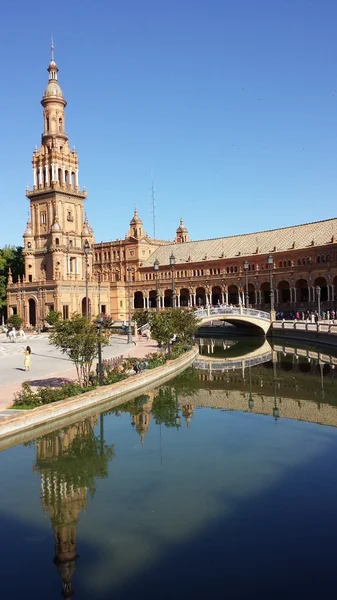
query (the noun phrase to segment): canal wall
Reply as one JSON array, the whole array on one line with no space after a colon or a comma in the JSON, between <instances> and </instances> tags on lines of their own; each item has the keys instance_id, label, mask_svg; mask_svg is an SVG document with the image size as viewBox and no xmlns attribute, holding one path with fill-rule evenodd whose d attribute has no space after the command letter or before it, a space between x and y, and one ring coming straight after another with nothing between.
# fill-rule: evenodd
<instances>
[{"instance_id":1,"label":"canal wall","mask_svg":"<svg viewBox=\"0 0 337 600\"><path fill-rule=\"evenodd\" d=\"M13 414L2 420L0 424L0 450L16 444L22 443L28 439L42 435L54 430L58 425L63 427L98 412L103 412L117 406L150 389L166 382L180 373L193 363L199 353L199 349L195 347L173 361L168 361L165 365L133 375L127 379L112 385L100 387L81 395L47 405L24 411L17 411L13 410ZM29 432L28 436L21 435L25 432Z\"/></svg>"},{"instance_id":2,"label":"canal wall","mask_svg":"<svg viewBox=\"0 0 337 600\"><path fill-rule=\"evenodd\" d=\"M281 339L296 340L308 343L323 344L333 346L337 346L337 324L326 322L313 323L302 321L274 321L267 335L273 339Z\"/></svg>"}]
</instances>

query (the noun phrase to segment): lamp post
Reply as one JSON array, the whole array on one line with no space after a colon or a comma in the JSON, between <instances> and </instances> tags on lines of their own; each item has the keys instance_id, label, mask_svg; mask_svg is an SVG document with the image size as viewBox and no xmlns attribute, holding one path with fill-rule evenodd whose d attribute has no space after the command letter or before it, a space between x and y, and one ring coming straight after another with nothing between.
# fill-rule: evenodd
<instances>
[{"instance_id":1,"label":"lamp post","mask_svg":"<svg viewBox=\"0 0 337 600\"><path fill-rule=\"evenodd\" d=\"M99 385L102 386L103 384L103 380L102 359L102 354L101 333L101 328L103 324L103 319L102 317L98 317L96 323L97 334L98 340L98 355L97 376L98 374Z\"/></svg>"},{"instance_id":2,"label":"lamp post","mask_svg":"<svg viewBox=\"0 0 337 600\"><path fill-rule=\"evenodd\" d=\"M175 308L176 304L176 297L175 290L174 275L175 257L172 251L172 255L171 253L169 260L171 266L172 274L172 307Z\"/></svg>"},{"instance_id":3,"label":"lamp post","mask_svg":"<svg viewBox=\"0 0 337 600\"><path fill-rule=\"evenodd\" d=\"M274 265L274 261L272 255L269 255L267 260L269 268L270 282L270 304L271 316L274 311L274 292L273 287L272 270Z\"/></svg>"},{"instance_id":4,"label":"lamp post","mask_svg":"<svg viewBox=\"0 0 337 600\"><path fill-rule=\"evenodd\" d=\"M244 263L245 281L245 304L247 309L249 306L249 300L248 281L248 273L249 267L248 260L245 260Z\"/></svg>"},{"instance_id":5,"label":"lamp post","mask_svg":"<svg viewBox=\"0 0 337 600\"><path fill-rule=\"evenodd\" d=\"M98 316L102 315L101 314L101 274L99 271L98 276Z\"/></svg>"},{"instance_id":6,"label":"lamp post","mask_svg":"<svg viewBox=\"0 0 337 600\"><path fill-rule=\"evenodd\" d=\"M86 313L86 317L88 320L89 316L89 304L88 283L88 257L90 250L90 245L88 241L89 240L85 240L84 246L85 264L85 274L86 294L85 301Z\"/></svg>"},{"instance_id":7,"label":"lamp post","mask_svg":"<svg viewBox=\"0 0 337 600\"><path fill-rule=\"evenodd\" d=\"M133 267L127 267L127 271L129 275L128 278L128 326L127 339L127 343L132 343L132 337L131 316L131 272L133 271Z\"/></svg>"},{"instance_id":8,"label":"lamp post","mask_svg":"<svg viewBox=\"0 0 337 600\"><path fill-rule=\"evenodd\" d=\"M317 302L318 316L318 320L320 319L321 315L321 307L320 303L321 299L321 290L320 286L317 286L316 289Z\"/></svg>"},{"instance_id":9,"label":"lamp post","mask_svg":"<svg viewBox=\"0 0 337 600\"><path fill-rule=\"evenodd\" d=\"M157 257L154 262L154 267L156 283L156 311L159 311L159 295L158 284L158 280L159 262Z\"/></svg>"}]
</instances>

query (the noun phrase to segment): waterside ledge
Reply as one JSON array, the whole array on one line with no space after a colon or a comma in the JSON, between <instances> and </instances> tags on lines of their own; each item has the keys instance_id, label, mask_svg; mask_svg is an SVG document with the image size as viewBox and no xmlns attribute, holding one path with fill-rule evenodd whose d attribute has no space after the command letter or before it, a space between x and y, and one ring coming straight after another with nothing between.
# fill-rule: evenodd
<instances>
[{"instance_id":1,"label":"waterside ledge","mask_svg":"<svg viewBox=\"0 0 337 600\"><path fill-rule=\"evenodd\" d=\"M192 349L173 361L168 361L165 365L131 376L127 379L111 385L98 388L75 397L25 411L15 412L0 423L0 450L25 442L29 439L43 435L55 429L58 424L62 427L95 413L110 409L131 399L134 395L166 382L180 373L186 368L191 365L199 354L198 347L193 347ZM25 432L29 435L21 435Z\"/></svg>"}]
</instances>

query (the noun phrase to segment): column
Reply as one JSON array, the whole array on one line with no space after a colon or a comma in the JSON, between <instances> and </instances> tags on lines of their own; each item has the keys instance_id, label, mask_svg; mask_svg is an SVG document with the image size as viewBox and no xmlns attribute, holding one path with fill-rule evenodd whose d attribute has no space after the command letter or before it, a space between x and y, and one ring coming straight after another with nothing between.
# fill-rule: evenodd
<instances>
[{"instance_id":1,"label":"column","mask_svg":"<svg viewBox=\"0 0 337 600\"><path fill-rule=\"evenodd\" d=\"M180 293L178 293L180 292L176 293L176 307L180 307Z\"/></svg>"},{"instance_id":2,"label":"column","mask_svg":"<svg viewBox=\"0 0 337 600\"><path fill-rule=\"evenodd\" d=\"M164 293L161 297L161 306L163 309L165 305L164 300Z\"/></svg>"},{"instance_id":3,"label":"column","mask_svg":"<svg viewBox=\"0 0 337 600\"><path fill-rule=\"evenodd\" d=\"M222 290L221 295L221 304L224 304L225 302L224 296L224 292Z\"/></svg>"},{"instance_id":4,"label":"column","mask_svg":"<svg viewBox=\"0 0 337 600\"><path fill-rule=\"evenodd\" d=\"M331 291L330 289L330 300L333 301L334 301L335 293L334 286L332 283L330 286Z\"/></svg>"},{"instance_id":5,"label":"column","mask_svg":"<svg viewBox=\"0 0 337 600\"><path fill-rule=\"evenodd\" d=\"M280 303L279 302L279 291L278 289L274 289L274 299L276 304Z\"/></svg>"},{"instance_id":6,"label":"column","mask_svg":"<svg viewBox=\"0 0 337 600\"><path fill-rule=\"evenodd\" d=\"M36 188L37 184L37 169L35 168L33 168L33 184Z\"/></svg>"},{"instance_id":7,"label":"column","mask_svg":"<svg viewBox=\"0 0 337 600\"><path fill-rule=\"evenodd\" d=\"M225 293L225 301L227 307L229 303L229 294L227 290Z\"/></svg>"},{"instance_id":8,"label":"column","mask_svg":"<svg viewBox=\"0 0 337 600\"><path fill-rule=\"evenodd\" d=\"M192 308L193 305L193 294L190 293L189 298L189 303Z\"/></svg>"},{"instance_id":9,"label":"column","mask_svg":"<svg viewBox=\"0 0 337 600\"><path fill-rule=\"evenodd\" d=\"M52 162L51 167L51 181L53 182L55 180L54 171L54 165Z\"/></svg>"},{"instance_id":10,"label":"column","mask_svg":"<svg viewBox=\"0 0 337 600\"><path fill-rule=\"evenodd\" d=\"M258 290L255 289L254 294L254 299L255 305L258 305L259 304L258 299Z\"/></svg>"},{"instance_id":11,"label":"column","mask_svg":"<svg viewBox=\"0 0 337 600\"><path fill-rule=\"evenodd\" d=\"M67 274L71 273L70 272L70 258L71 257L67 256Z\"/></svg>"},{"instance_id":12,"label":"column","mask_svg":"<svg viewBox=\"0 0 337 600\"><path fill-rule=\"evenodd\" d=\"M196 306L196 293L193 293L193 306Z\"/></svg>"},{"instance_id":13,"label":"column","mask_svg":"<svg viewBox=\"0 0 337 600\"><path fill-rule=\"evenodd\" d=\"M66 166L62 165L62 184L65 185L65 167Z\"/></svg>"},{"instance_id":14,"label":"column","mask_svg":"<svg viewBox=\"0 0 337 600\"><path fill-rule=\"evenodd\" d=\"M55 167L55 181L59 182L58 181L58 165L56 162Z\"/></svg>"},{"instance_id":15,"label":"column","mask_svg":"<svg viewBox=\"0 0 337 600\"><path fill-rule=\"evenodd\" d=\"M293 302L295 303L297 302L296 295L296 288L292 288L293 290Z\"/></svg>"},{"instance_id":16,"label":"column","mask_svg":"<svg viewBox=\"0 0 337 600\"><path fill-rule=\"evenodd\" d=\"M78 185L78 168L76 168L75 173L75 187L78 187L79 183Z\"/></svg>"},{"instance_id":17,"label":"column","mask_svg":"<svg viewBox=\"0 0 337 600\"><path fill-rule=\"evenodd\" d=\"M39 168L39 185L43 185L43 168L41 165Z\"/></svg>"}]
</instances>

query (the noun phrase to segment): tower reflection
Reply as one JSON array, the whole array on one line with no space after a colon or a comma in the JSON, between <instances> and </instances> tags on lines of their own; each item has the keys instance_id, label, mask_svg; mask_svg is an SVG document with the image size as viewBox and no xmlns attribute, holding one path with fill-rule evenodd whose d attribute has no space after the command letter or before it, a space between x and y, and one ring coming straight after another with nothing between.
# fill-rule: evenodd
<instances>
[{"instance_id":1,"label":"tower reflection","mask_svg":"<svg viewBox=\"0 0 337 600\"><path fill-rule=\"evenodd\" d=\"M113 445L104 444L104 428L101 420L100 437L95 436L95 427L97 423L97 416L79 422L62 430L56 431L37 440L36 462L33 469L40 472L41 480L41 498L44 511L49 514L54 534L55 544L55 551L54 562L63 584L62 593L64 598L73 598L72 578L75 572L78 555L76 548L76 529L82 510L86 508L88 492L93 498L96 488L94 479L108 476L108 463L114 456L114 450Z\"/></svg>"}]
</instances>

